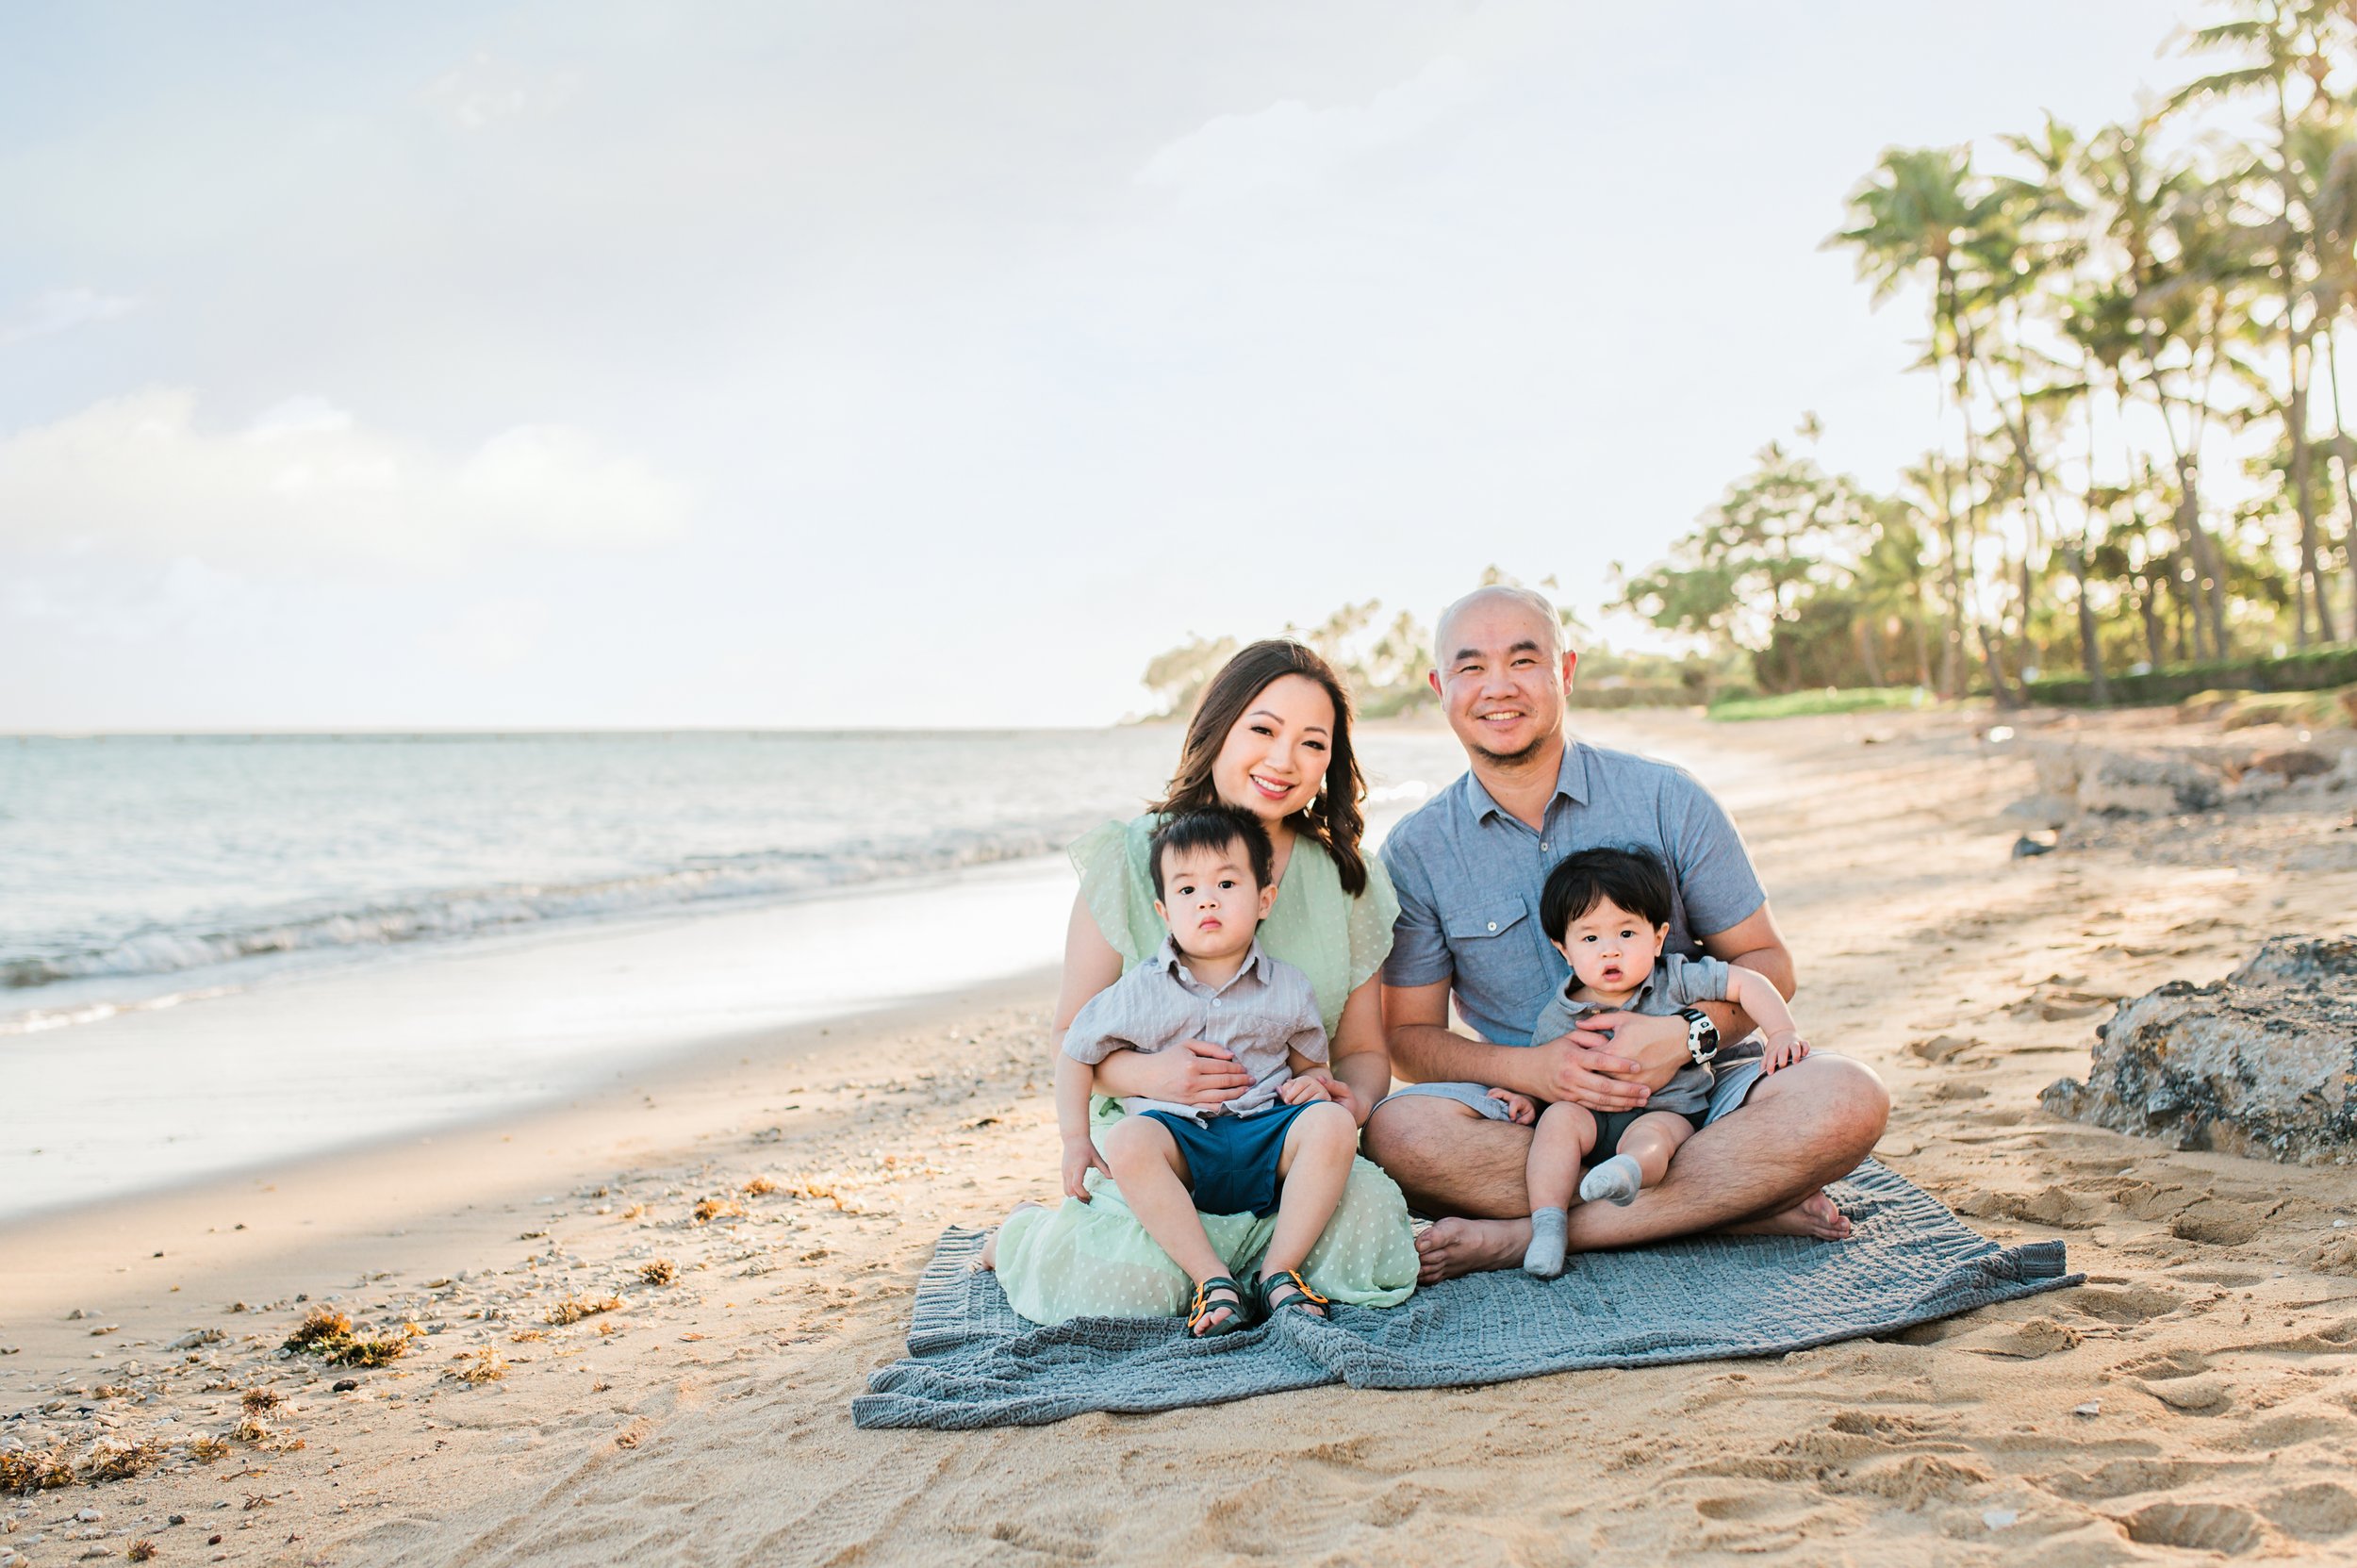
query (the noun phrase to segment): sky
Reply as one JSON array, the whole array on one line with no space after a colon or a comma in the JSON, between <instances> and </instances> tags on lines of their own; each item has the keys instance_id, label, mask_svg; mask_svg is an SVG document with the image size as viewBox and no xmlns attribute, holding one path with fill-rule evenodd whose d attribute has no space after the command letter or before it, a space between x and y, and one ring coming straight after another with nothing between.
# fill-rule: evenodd
<instances>
[{"instance_id":1,"label":"sky","mask_svg":"<svg viewBox=\"0 0 2357 1568\"><path fill-rule=\"evenodd\" d=\"M1873 309L1849 254L1821 247L1882 150L2120 118L2193 70L2163 45L2191 6L2117 0L1935 6L1477 4L604 4L160 7L96 0L0 14L0 731L1087 725L1145 709L1146 661L1194 635L1265 636L1370 597L1425 619L1489 567L1545 579L1608 637L1609 564L1654 562L1764 444L1817 412L1824 464L1882 484L1940 437L1916 295Z\"/></svg>"}]
</instances>

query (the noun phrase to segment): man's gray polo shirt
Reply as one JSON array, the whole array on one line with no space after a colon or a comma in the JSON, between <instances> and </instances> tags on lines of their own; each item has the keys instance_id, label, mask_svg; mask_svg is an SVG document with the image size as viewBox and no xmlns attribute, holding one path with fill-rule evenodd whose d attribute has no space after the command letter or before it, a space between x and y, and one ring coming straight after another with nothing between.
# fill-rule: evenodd
<instances>
[{"instance_id":1,"label":"man's gray polo shirt","mask_svg":"<svg viewBox=\"0 0 2357 1568\"><path fill-rule=\"evenodd\" d=\"M1554 794L1538 833L1499 806L1470 770L1393 828L1381 851L1402 906L1383 976L1386 984L1407 987L1451 980L1459 1014L1481 1038L1496 1044L1532 1045L1526 1031L1539 1009L1563 983L1570 968L1540 927L1541 896L1548 872L1573 851L1600 846L1650 849L1670 867L1675 891L1666 951L1691 958L1704 952L1697 938L1737 926L1761 907L1766 899L1733 821L1705 788L1682 768L1654 759L1573 741L1566 748Z\"/></svg>"}]
</instances>

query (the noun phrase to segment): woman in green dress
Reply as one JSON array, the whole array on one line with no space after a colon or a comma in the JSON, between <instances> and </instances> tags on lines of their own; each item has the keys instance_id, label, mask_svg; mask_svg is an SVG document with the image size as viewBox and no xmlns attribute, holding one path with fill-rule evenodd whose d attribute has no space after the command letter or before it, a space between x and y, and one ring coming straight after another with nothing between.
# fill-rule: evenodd
<instances>
[{"instance_id":1,"label":"woman in green dress","mask_svg":"<svg viewBox=\"0 0 2357 1568\"><path fill-rule=\"evenodd\" d=\"M1049 1046L1056 1050L1080 1007L1159 949L1166 933L1156 914L1146 847L1163 815L1223 801L1262 818L1273 841L1277 895L1259 938L1269 954L1301 968L1311 982L1328 1036L1336 1097L1361 1124L1391 1086L1378 978L1399 906L1380 862L1360 849L1364 780L1351 747L1349 701L1331 668L1312 651L1288 640L1265 640L1241 651L1205 688L1164 799L1140 818L1107 823L1080 838L1070 850L1080 877ZM1007 1218L983 1253L1019 1314L1044 1324L1081 1315L1158 1316L1182 1314L1194 1291L1192 1279L1148 1237L1099 1160L1085 1179L1092 1195L1051 1210L1025 1204ZM1412 1294L1418 1263L1404 1200L1396 1184L1370 1161L1357 1159L1340 1208L1301 1270L1314 1292L1331 1301L1387 1308ZM1124 1114L1112 1096L1132 1095L1211 1107L1237 1095L1250 1081L1220 1046L1195 1041L1152 1055L1116 1051L1096 1068L1092 1122L1101 1130ZM1265 1246L1275 1220L1247 1213L1202 1216L1214 1249L1239 1269Z\"/></svg>"}]
</instances>

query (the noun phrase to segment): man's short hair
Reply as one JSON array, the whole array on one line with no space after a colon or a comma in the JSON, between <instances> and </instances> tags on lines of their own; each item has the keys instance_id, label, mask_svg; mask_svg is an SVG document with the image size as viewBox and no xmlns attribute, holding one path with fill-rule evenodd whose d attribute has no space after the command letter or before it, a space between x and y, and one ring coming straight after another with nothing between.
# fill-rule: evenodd
<instances>
[{"instance_id":1,"label":"man's short hair","mask_svg":"<svg viewBox=\"0 0 2357 1568\"><path fill-rule=\"evenodd\" d=\"M1273 847L1265 827L1259 817L1241 808L1223 803L1179 813L1168 818L1154 834L1149 844L1150 874L1156 900L1164 898L1163 863L1165 851L1220 850L1243 841L1257 889L1268 887L1273 876Z\"/></svg>"},{"instance_id":2,"label":"man's short hair","mask_svg":"<svg viewBox=\"0 0 2357 1568\"><path fill-rule=\"evenodd\" d=\"M1498 598L1509 599L1531 610L1544 625L1552 651L1559 654L1563 650L1563 623L1554 602L1535 589L1494 583L1471 590L1443 608L1435 623L1433 649L1435 668L1445 669L1450 663L1451 652L1444 644L1451 619L1478 601Z\"/></svg>"},{"instance_id":3,"label":"man's short hair","mask_svg":"<svg viewBox=\"0 0 2357 1568\"><path fill-rule=\"evenodd\" d=\"M1548 937L1558 942L1571 925L1606 900L1658 929L1671 921L1675 890L1667 866L1652 851L1634 848L1596 848L1577 851L1558 865L1550 873L1542 890L1541 915Z\"/></svg>"}]
</instances>

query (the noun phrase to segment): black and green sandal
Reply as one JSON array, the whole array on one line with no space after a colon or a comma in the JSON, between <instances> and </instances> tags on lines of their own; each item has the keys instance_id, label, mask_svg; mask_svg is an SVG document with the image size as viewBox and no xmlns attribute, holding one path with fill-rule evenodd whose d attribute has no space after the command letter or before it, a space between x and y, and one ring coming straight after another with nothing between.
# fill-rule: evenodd
<instances>
[{"instance_id":1,"label":"black and green sandal","mask_svg":"<svg viewBox=\"0 0 2357 1568\"><path fill-rule=\"evenodd\" d=\"M1198 1338L1215 1337L1248 1328L1249 1297L1244 1287L1230 1277L1211 1277L1197 1282L1187 1320L1190 1335ZM1222 1321L1206 1324L1205 1320L1221 1310L1229 1314ZM1211 1299L1212 1293L1226 1292L1229 1299Z\"/></svg>"},{"instance_id":2,"label":"black and green sandal","mask_svg":"<svg viewBox=\"0 0 2357 1568\"><path fill-rule=\"evenodd\" d=\"M1263 1315L1270 1318L1288 1311L1306 1316L1323 1318L1328 1315L1323 1309L1329 1304L1328 1299L1312 1292L1297 1270L1282 1270L1261 1278L1259 1282L1260 1302Z\"/></svg>"}]
</instances>

